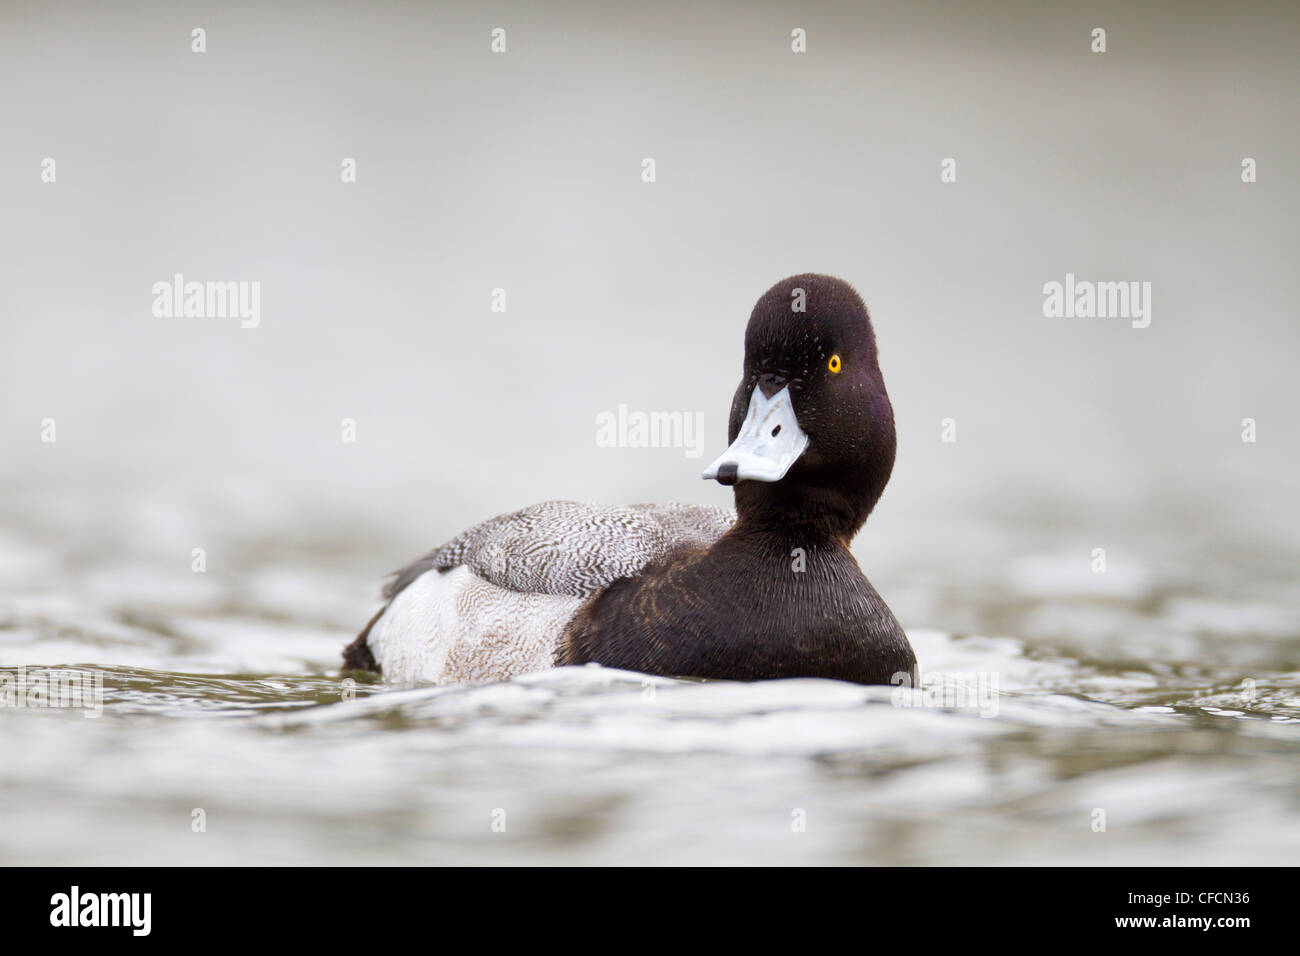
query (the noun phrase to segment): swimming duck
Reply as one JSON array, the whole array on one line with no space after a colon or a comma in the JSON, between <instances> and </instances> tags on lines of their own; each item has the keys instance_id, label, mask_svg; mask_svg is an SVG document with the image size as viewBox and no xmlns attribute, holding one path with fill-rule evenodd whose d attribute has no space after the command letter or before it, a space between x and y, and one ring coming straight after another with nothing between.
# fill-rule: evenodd
<instances>
[{"instance_id":1,"label":"swimming duck","mask_svg":"<svg viewBox=\"0 0 1300 956\"><path fill-rule=\"evenodd\" d=\"M879 369L874 331L864 302L848 283L827 275L802 274L779 281L758 300L746 328L743 376L731 405L728 448L702 475L733 488L735 509L678 504L617 507L554 500L482 522L398 572L383 592L386 603L344 653L344 669L376 670L395 682L472 683L506 679L521 673L587 662L659 675L744 680L820 676L867 684L916 683L916 661L904 631L854 560L848 546L876 504L892 472L896 443L893 410Z\"/></svg>"}]
</instances>

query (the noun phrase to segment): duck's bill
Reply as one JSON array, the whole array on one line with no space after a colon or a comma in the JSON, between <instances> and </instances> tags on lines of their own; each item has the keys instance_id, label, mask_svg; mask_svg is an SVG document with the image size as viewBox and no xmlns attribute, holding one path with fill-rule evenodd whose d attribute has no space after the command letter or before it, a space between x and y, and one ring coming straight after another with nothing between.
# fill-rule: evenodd
<instances>
[{"instance_id":1,"label":"duck's bill","mask_svg":"<svg viewBox=\"0 0 1300 956\"><path fill-rule=\"evenodd\" d=\"M766 398L759 387L754 388L747 414L736 439L727 450L702 473L703 479L714 479L725 485L732 485L741 480L772 482L779 481L807 448L810 439L798 424L787 385L770 398Z\"/></svg>"}]
</instances>

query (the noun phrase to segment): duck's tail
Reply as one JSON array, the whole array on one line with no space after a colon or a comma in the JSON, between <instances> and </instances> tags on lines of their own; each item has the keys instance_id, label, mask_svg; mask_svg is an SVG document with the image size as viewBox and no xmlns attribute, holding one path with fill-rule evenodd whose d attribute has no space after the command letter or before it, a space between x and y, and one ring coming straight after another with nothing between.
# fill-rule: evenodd
<instances>
[{"instance_id":1,"label":"duck's tail","mask_svg":"<svg viewBox=\"0 0 1300 956\"><path fill-rule=\"evenodd\" d=\"M370 620L357 638L343 649L342 667L343 673L352 670L370 671L379 674L381 670L368 645L368 636L372 628L388 607L384 606Z\"/></svg>"}]
</instances>

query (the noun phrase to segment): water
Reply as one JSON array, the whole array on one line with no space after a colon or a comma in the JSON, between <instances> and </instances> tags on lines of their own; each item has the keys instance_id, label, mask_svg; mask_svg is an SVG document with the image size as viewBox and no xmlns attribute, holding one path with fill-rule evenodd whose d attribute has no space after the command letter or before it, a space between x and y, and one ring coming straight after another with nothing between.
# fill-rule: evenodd
<instances>
[{"instance_id":1,"label":"water","mask_svg":"<svg viewBox=\"0 0 1300 956\"><path fill-rule=\"evenodd\" d=\"M71 509L61 490L10 495L0 560L11 586L0 603L0 673L17 677L19 665L67 668L102 680L102 715L47 708L0 707L0 859L7 863L706 863L1287 863L1300 849L1300 673L1295 582L1242 573L1190 581L1156 566L1091 573L1089 555L1028 553L974 599L908 569L925 563L926 537L889 542L901 566L874 576L904 621L943 617L954 602L976 617L1051 636L1027 639L909 628L930 696L809 679L744 685L663 680L599 668L564 668L478 688L410 688L339 684L338 652L370 611L376 552L398 547L399 531L361 533L306 504L287 509L248 493L163 509L164 494L122 490ZM194 533L208 543L208 570L195 574L189 553L166 554L165 544ZM126 515L137 529L127 554L109 544ZM78 546L45 544L69 521L79 522Z\"/></svg>"}]
</instances>

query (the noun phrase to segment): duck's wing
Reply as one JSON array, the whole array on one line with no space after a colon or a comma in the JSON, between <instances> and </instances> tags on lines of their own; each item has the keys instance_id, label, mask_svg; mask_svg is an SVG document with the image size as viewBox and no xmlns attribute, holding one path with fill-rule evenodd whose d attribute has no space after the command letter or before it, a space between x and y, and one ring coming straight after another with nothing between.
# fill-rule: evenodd
<instances>
[{"instance_id":1,"label":"duck's wing","mask_svg":"<svg viewBox=\"0 0 1300 956\"><path fill-rule=\"evenodd\" d=\"M736 518L730 509L680 504L615 507L554 500L489 520L473 527L396 573L384 591L385 605L344 652L343 668L382 672L388 679L446 684L498 680L554 665L556 646L567 624L587 596L680 550L708 547L730 528Z\"/></svg>"},{"instance_id":2,"label":"duck's wing","mask_svg":"<svg viewBox=\"0 0 1300 956\"><path fill-rule=\"evenodd\" d=\"M396 573L384 590L384 598L390 602L414 581L431 570L447 571L464 565L489 583L523 593L584 597L607 586L616 579L635 575L648 565L679 549L709 546L731 527L736 517L731 509L713 506L678 504L646 504L618 507L570 501L549 501L479 523Z\"/></svg>"}]
</instances>

